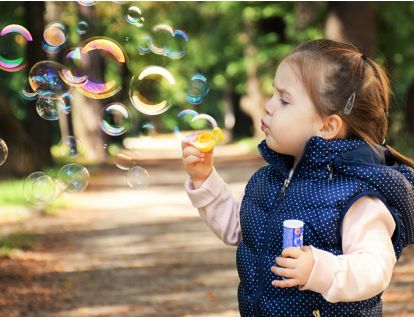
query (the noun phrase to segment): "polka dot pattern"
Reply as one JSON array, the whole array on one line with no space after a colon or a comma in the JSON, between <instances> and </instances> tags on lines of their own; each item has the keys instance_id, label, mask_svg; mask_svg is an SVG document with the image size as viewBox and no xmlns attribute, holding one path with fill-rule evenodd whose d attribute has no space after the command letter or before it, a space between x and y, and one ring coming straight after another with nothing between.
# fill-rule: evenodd
<instances>
[{"instance_id":1,"label":"polka dot pattern","mask_svg":"<svg viewBox=\"0 0 414 317\"><path fill-rule=\"evenodd\" d=\"M282 248L283 221L287 219L299 219L305 222L304 245L311 245L337 255L342 255L340 229L343 218L353 202L365 195L373 195L381 199L388 207L397 224L398 231L392 236L397 259L400 255L403 247L414 242L414 195L413 191L414 171L406 166L401 165L385 166L384 153L378 156L368 144L359 139L333 140L327 141L319 137L313 137L307 143L303 157L297 167L283 198L278 195L293 163L292 157L276 153L269 148L264 141L259 145L259 149L269 165L261 168L254 174L247 185L240 212L240 220L243 238L237 249L237 265L240 281L238 291L240 316L313 316L318 310L321 316L381 316L382 312L381 294L367 300L347 303L329 303L320 294L309 291L299 291L298 287L286 288L276 288L271 285L272 280L281 279L269 270L275 263L275 257L281 254Z\"/></svg>"}]
</instances>

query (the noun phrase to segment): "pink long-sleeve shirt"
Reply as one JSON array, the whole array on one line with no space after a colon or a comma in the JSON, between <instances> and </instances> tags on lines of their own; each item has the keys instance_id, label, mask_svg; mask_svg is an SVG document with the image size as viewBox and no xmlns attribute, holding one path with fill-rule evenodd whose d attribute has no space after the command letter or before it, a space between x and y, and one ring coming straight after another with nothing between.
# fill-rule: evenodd
<instances>
[{"instance_id":1,"label":"pink long-sleeve shirt","mask_svg":"<svg viewBox=\"0 0 414 317\"><path fill-rule=\"evenodd\" d=\"M389 211L382 201L376 197L364 196L357 200L350 208L344 218L341 229L343 254L338 256L326 251L311 246L314 259L314 265L307 283L300 288L300 290L309 290L320 293L328 302L360 301L374 296L383 291L389 285L396 259L391 239L396 225ZM242 238L239 217L241 200L234 197L229 187L219 175L215 168L199 189L194 189L190 177L185 183L185 189L194 207L198 209L201 218L222 241L229 245L238 245Z\"/></svg>"}]
</instances>

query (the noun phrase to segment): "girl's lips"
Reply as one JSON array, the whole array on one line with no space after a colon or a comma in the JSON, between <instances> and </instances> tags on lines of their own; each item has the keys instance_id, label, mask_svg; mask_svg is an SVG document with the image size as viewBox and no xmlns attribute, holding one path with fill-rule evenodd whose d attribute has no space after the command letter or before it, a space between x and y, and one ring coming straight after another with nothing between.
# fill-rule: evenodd
<instances>
[{"instance_id":1,"label":"girl's lips","mask_svg":"<svg viewBox=\"0 0 414 317\"><path fill-rule=\"evenodd\" d=\"M262 119L261 122L261 129L264 133L265 131L268 127L267 126L263 121Z\"/></svg>"}]
</instances>

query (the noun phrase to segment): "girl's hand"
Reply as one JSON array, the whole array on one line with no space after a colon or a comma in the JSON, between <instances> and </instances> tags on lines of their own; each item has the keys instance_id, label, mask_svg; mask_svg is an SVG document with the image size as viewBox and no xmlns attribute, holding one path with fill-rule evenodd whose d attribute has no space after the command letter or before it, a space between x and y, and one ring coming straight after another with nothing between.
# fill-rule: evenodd
<instances>
[{"instance_id":1,"label":"girl's hand","mask_svg":"<svg viewBox=\"0 0 414 317\"><path fill-rule=\"evenodd\" d=\"M306 284L313 268L314 262L313 254L311 249L309 246L305 246L301 249L297 247L291 247L287 248L282 251L282 257L275 257L276 264L280 267L274 266L271 267L271 271L275 274L286 278L285 280L273 280L272 285L276 287L283 287L281 288L296 286L302 286Z\"/></svg>"},{"instance_id":2,"label":"girl's hand","mask_svg":"<svg viewBox=\"0 0 414 317\"><path fill-rule=\"evenodd\" d=\"M200 187L204 181L208 178L213 168L213 148L211 151L204 153L192 146L189 142L184 140L182 143L182 157L185 169L188 174L191 178L193 185L195 189Z\"/></svg>"}]
</instances>

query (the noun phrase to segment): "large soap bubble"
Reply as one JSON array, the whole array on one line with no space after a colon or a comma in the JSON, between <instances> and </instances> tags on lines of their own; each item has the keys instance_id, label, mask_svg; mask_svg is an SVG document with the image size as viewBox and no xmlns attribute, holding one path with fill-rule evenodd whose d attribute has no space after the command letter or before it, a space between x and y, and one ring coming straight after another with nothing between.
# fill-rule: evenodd
<instances>
[{"instance_id":1,"label":"large soap bubble","mask_svg":"<svg viewBox=\"0 0 414 317\"><path fill-rule=\"evenodd\" d=\"M20 25L15 24L11 24L3 28L0 33L0 37L2 38L2 52L0 56L0 69L9 72L15 72L20 70L26 67L24 60L24 58L20 56L24 54L24 47L27 41L33 41L32 37L29 31L24 27Z\"/></svg>"},{"instance_id":2,"label":"large soap bubble","mask_svg":"<svg viewBox=\"0 0 414 317\"><path fill-rule=\"evenodd\" d=\"M103 37L96 37L87 40L82 46L81 51L81 58L90 53L95 51L104 53L107 55L111 56L116 63L121 64L126 63L126 55L120 45L112 39ZM82 94L90 98L97 99L104 99L115 95L121 88L120 83L113 79L109 80L110 81L99 82L92 77L91 74L87 74L87 79L85 83L77 87Z\"/></svg>"},{"instance_id":3,"label":"large soap bubble","mask_svg":"<svg viewBox=\"0 0 414 317\"><path fill-rule=\"evenodd\" d=\"M66 85L64 81L61 79L60 74L64 66L59 63L51 61L42 61L37 63L30 69L29 76L29 81L30 85L34 92L42 96L58 96L64 94L70 90L70 86Z\"/></svg>"}]
</instances>

